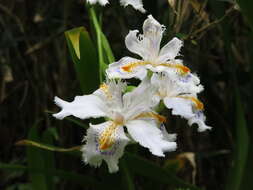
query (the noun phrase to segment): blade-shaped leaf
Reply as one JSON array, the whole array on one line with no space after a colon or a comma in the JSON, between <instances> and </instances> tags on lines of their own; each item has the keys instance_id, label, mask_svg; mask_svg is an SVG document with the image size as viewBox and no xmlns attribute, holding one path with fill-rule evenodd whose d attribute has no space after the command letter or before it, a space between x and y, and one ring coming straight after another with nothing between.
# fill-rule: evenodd
<instances>
[{"instance_id":1,"label":"blade-shaped leaf","mask_svg":"<svg viewBox=\"0 0 253 190\"><path fill-rule=\"evenodd\" d=\"M108 60L107 64L109 64L115 61L115 58L112 51L109 43L106 37L102 31L101 30L101 34L102 42L103 50L104 50Z\"/></svg>"},{"instance_id":2,"label":"blade-shaped leaf","mask_svg":"<svg viewBox=\"0 0 253 190\"><path fill-rule=\"evenodd\" d=\"M30 168L43 169L45 168L44 161L42 151L43 150L37 149L34 147L27 147L27 155L28 167ZM47 177L45 173L33 173L29 172L29 176L31 180L31 184L33 188L33 189L42 190L48 190L49 188L48 189ZM30 130L28 136L29 139L31 140L38 141L40 140L38 134L36 125L34 125Z\"/></svg>"},{"instance_id":3,"label":"blade-shaped leaf","mask_svg":"<svg viewBox=\"0 0 253 190\"><path fill-rule=\"evenodd\" d=\"M241 101L239 91L236 87L236 133L237 139L236 137L237 142L236 143L234 161L234 165L231 169L229 178L228 179L227 190L240 190L241 188L244 173L247 160L249 144L249 138L246 121L244 116L244 112Z\"/></svg>"},{"instance_id":4,"label":"blade-shaped leaf","mask_svg":"<svg viewBox=\"0 0 253 190\"><path fill-rule=\"evenodd\" d=\"M42 150L42 154L43 154L45 168L55 169L55 156L53 152L45 151L47 150ZM50 128L49 128L43 133L42 140L43 142L49 144L53 144L53 138L52 134L50 130ZM46 175L46 179L48 187L48 189L53 190L55 189L54 178L52 176Z\"/></svg>"},{"instance_id":5,"label":"blade-shaped leaf","mask_svg":"<svg viewBox=\"0 0 253 190\"><path fill-rule=\"evenodd\" d=\"M201 190L193 185L187 183L177 177L172 173L171 173L167 170L160 167L155 164L137 156L127 152L126 154L125 152L125 160L129 167L131 166L131 172L138 174L142 176L147 177L153 180L155 180L162 183L172 185L176 187L180 187L187 188L190 190ZM40 143L36 142L29 142L29 144L23 144L25 145L29 145L48 150L52 151L56 151L63 152L64 149L53 146ZM130 179L131 179L129 175L130 174L127 170L127 179L130 180L128 184L128 189L133 188L133 185ZM69 149L67 149L67 151L71 151L78 150L78 148L74 148L73 150Z\"/></svg>"},{"instance_id":6,"label":"blade-shaped leaf","mask_svg":"<svg viewBox=\"0 0 253 190\"><path fill-rule=\"evenodd\" d=\"M237 2L239 5L241 9L243 14L245 15L247 19L250 24L252 31L253 29L253 1L245 0L237 0Z\"/></svg>"},{"instance_id":7,"label":"blade-shaped leaf","mask_svg":"<svg viewBox=\"0 0 253 190\"><path fill-rule=\"evenodd\" d=\"M39 168L30 168L22 165L12 164L0 163L0 169L4 170L19 171L28 171L34 175L40 174L43 175L45 174L49 176L57 176L65 180L70 180L75 182L87 188L87 184L90 186L94 187L94 189L102 189L103 187L103 185L98 181L92 177L86 176L87 175L82 175L72 172L56 169L52 169L48 168L48 169L43 168L37 169ZM36 188L32 188L35 189L40 189L40 187Z\"/></svg>"},{"instance_id":8,"label":"blade-shaped leaf","mask_svg":"<svg viewBox=\"0 0 253 190\"><path fill-rule=\"evenodd\" d=\"M190 190L201 190L193 185L187 183L177 177L172 173L171 173L167 170L162 168L155 164L137 156L129 153L126 153L126 158L125 158L129 166L130 164L132 172L151 179L151 180L155 180L160 182L166 184L172 185L176 187L187 188Z\"/></svg>"},{"instance_id":9,"label":"blade-shaped leaf","mask_svg":"<svg viewBox=\"0 0 253 190\"><path fill-rule=\"evenodd\" d=\"M87 94L91 93L98 88L100 83L99 74L99 65L98 63L96 51L92 41L88 33L85 29L84 27L79 27L65 32L65 34L68 46L72 59L75 64L75 68L81 87L82 91Z\"/></svg>"},{"instance_id":10,"label":"blade-shaped leaf","mask_svg":"<svg viewBox=\"0 0 253 190\"><path fill-rule=\"evenodd\" d=\"M123 176L124 184L127 184L125 185L127 190L134 190L135 188L133 180L133 176L129 169L131 168L127 165L127 164L124 158L122 158L120 162L120 164Z\"/></svg>"}]
</instances>

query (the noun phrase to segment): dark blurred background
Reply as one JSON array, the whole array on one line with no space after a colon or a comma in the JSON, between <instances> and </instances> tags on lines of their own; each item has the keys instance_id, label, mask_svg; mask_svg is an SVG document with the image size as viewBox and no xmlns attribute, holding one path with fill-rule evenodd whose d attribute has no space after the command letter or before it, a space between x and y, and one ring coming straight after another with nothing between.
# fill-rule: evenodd
<instances>
[{"instance_id":1,"label":"dark blurred background","mask_svg":"<svg viewBox=\"0 0 253 190\"><path fill-rule=\"evenodd\" d=\"M26 170L18 167L30 165L34 161L38 166L46 159L50 160L49 166L58 170L46 176L53 179L48 188L40 186L35 189L99 189L90 182L85 181L85 177L97 180L103 184L105 189L132 189L126 187L122 172L112 175L108 174L105 164L99 169L92 168L83 164L80 156L74 157L69 154L53 153L43 150L38 154L47 156L30 161L28 148L14 145L17 141L28 138L28 134L32 128L36 127L38 138L45 142L61 147L71 147L80 145L85 132L71 122L55 120L46 110L55 112L59 109L52 103L55 95L68 100L81 93L80 88L65 40L64 31L80 26L84 26L88 30L95 41L94 33L85 6L86 1L70 0L0 0L0 159L0 189L15 190L34 189L34 180L39 179L42 174ZM163 40L164 44L174 36L184 39L183 58L186 65L199 75L205 90L200 96L205 105L205 110L208 125L213 127L212 131L197 133L196 126L188 127L187 122L178 117L171 117L169 111L163 111L168 117L167 127L169 131L178 133L178 150L161 159L150 155L148 151L140 146L137 151L135 145L131 145L126 149L130 152L137 152L138 155L155 163L165 170L169 170L184 181L208 190L239 189L253 189L252 176L252 147L250 139L252 135L252 108L253 104L252 95L253 90L252 79L252 54L253 46L250 14L253 10L252 3L239 0L239 5L231 0L222 1L216 0L143 0L146 10L167 27ZM120 6L118 1L112 0L105 8L97 7L98 10L103 11L103 31L108 39L117 60L122 57L131 54L125 48L124 39L129 30L136 29L141 30L142 24L147 15L143 15L130 7L124 8ZM144 176L136 174L132 179L136 189L176 189L186 190L187 188L175 188L169 184L161 184L158 179L150 180ZM82 185L82 175L84 181Z\"/></svg>"}]
</instances>

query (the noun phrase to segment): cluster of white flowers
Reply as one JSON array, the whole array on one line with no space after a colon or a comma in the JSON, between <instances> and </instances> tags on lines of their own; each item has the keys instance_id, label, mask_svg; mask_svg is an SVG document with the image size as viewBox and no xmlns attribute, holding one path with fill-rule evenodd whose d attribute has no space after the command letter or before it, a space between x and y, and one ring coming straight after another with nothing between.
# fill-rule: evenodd
<instances>
[{"instance_id":1,"label":"cluster of white flowers","mask_svg":"<svg viewBox=\"0 0 253 190\"><path fill-rule=\"evenodd\" d=\"M200 132L211 128L205 124L205 117L203 113L204 105L197 99L197 94L203 90L198 77L190 71L188 67L184 66L182 60L176 59L183 44L178 38L174 38L160 49L160 44L165 27L159 23L149 14L143 25L143 34L139 34L139 30L130 31L125 40L126 47L132 52L139 55L142 59L137 59L129 57L124 57L118 61L109 65L109 67L106 71L107 79L93 94L75 97L74 101L68 103L55 96L55 103L63 109L59 113L53 114L58 120L71 115L83 119L104 117L106 122L96 125L91 124L84 139L86 143L82 148L84 162L97 167L105 160L111 173L118 171L118 160L123 154L125 146L131 141L136 142L148 149L154 155L163 157L165 152L176 150L176 134L168 134L164 125L166 118L155 111L156 106L163 102L166 107L172 110L172 115L178 115L188 120L189 125L196 123ZM141 79L140 85L130 92L126 92L127 83L121 80L133 78ZM147 74L148 70L152 75Z\"/></svg>"}]
</instances>

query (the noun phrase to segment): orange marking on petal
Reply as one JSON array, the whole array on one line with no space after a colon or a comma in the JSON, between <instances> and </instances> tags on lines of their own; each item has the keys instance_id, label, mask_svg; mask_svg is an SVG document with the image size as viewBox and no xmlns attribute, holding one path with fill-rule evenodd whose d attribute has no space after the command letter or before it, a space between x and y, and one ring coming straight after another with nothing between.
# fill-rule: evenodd
<instances>
[{"instance_id":1,"label":"orange marking on petal","mask_svg":"<svg viewBox=\"0 0 253 190\"><path fill-rule=\"evenodd\" d=\"M191 99L195 104L197 109L202 110L204 109L204 105L201 101L194 97L191 97Z\"/></svg>"},{"instance_id":2,"label":"orange marking on petal","mask_svg":"<svg viewBox=\"0 0 253 190\"><path fill-rule=\"evenodd\" d=\"M141 61L139 62L133 62L125 65L121 67L122 69L123 70L127 72L132 72L133 68L137 67L138 66L150 64L149 62Z\"/></svg>"},{"instance_id":3,"label":"orange marking on petal","mask_svg":"<svg viewBox=\"0 0 253 190\"><path fill-rule=\"evenodd\" d=\"M163 66L167 67L174 68L180 72L180 73L184 75L184 74L188 74L186 73L190 72L190 69L187 67L181 64L176 64L166 63L162 63L157 66Z\"/></svg>"},{"instance_id":4,"label":"orange marking on petal","mask_svg":"<svg viewBox=\"0 0 253 190\"><path fill-rule=\"evenodd\" d=\"M109 87L106 83L102 83L100 86L100 88L110 100L111 96L112 97L109 91Z\"/></svg>"},{"instance_id":5,"label":"orange marking on petal","mask_svg":"<svg viewBox=\"0 0 253 190\"><path fill-rule=\"evenodd\" d=\"M144 118L152 118L156 120L161 123L167 122L166 121L166 117L163 116L155 113L153 112L144 112L146 113L142 113L135 118L135 119Z\"/></svg>"},{"instance_id":6,"label":"orange marking on petal","mask_svg":"<svg viewBox=\"0 0 253 190\"><path fill-rule=\"evenodd\" d=\"M100 86L100 90L101 88L104 92L108 91L108 85L104 83L103 82Z\"/></svg>"},{"instance_id":7,"label":"orange marking on petal","mask_svg":"<svg viewBox=\"0 0 253 190\"><path fill-rule=\"evenodd\" d=\"M101 134L99 138L99 147L101 150L105 150L109 148L114 144L115 140L114 133L117 131L115 131L118 125L115 123L113 123L105 129Z\"/></svg>"},{"instance_id":8,"label":"orange marking on petal","mask_svg":"<svg viewBox=\"0 0 253 190\"><path fill-rule=\"evenodd\" d=\"M204 109L204 105L201 101L194 97L182 96L178 96L178 97L190 100L193 102L196 108L196 109L203 110Z\"/></svg>"}]
</instances>

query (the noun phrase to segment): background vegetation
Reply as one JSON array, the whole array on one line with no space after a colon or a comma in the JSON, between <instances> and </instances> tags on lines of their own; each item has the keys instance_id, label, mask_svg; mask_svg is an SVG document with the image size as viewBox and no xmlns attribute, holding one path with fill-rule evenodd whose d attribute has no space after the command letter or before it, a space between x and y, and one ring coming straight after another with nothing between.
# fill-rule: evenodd
<instances>
[{"instance_id":1,"label":"background vegetation","mask_svg":"<svg viewBox=\"0 0 253 190\"><path fill-rule=\"evenodd\" d=\"M1 0L0 5L0 148L0 189L17 190L95 189L125 189L130 190L155 189L184 190L189 189L226 190L253 190L252 171L252 119L253 66L253 40L252 36L253 16L253 2L245 0L236 1L228 0L144 0L144 8L167 27L164 38L164 43L175 36L184 40L183 52L185 64L199 75L205 88L200 98L205 104L205 112L207 116L207 123L213 127L212 131L198 134L195 127L190 128L182 119L170 116L168 111L163 112L168 118L167 129L178 134L178 148L176 152L170 153L163 159L153 156L144 148L134 145L128 146L126 153L120 162L120 172L109 175L105 163L101 168L95 169L84 165L77 150L86 131L87 123L71 118L62 121L56 120L49 113L59 111L52 101L55 95L71 101L74 96L93 90L88 84L97 80L87 69L94 69L94 64L98 63L102 69L107 64L114 59L111 53L103 33L108 40L116 60L129 53L124 46L124 38L130 29L140 28L146 16L134 10L130 7L122 8L117 1L112 0L106 8L96 7L97 18L93 9L85 6L85 2L74 0L33 1L29 0ZM80 38L81 57L85 57L81 67L72 61L65 38L64 31L81 26L86 27ZM33 145L42 147L24 146L17 146L26 143L21 139L28 139L41 143ZM71 149L60 149L59 147L69 148L75 147Z\"/></svg>"}]
</instances>

